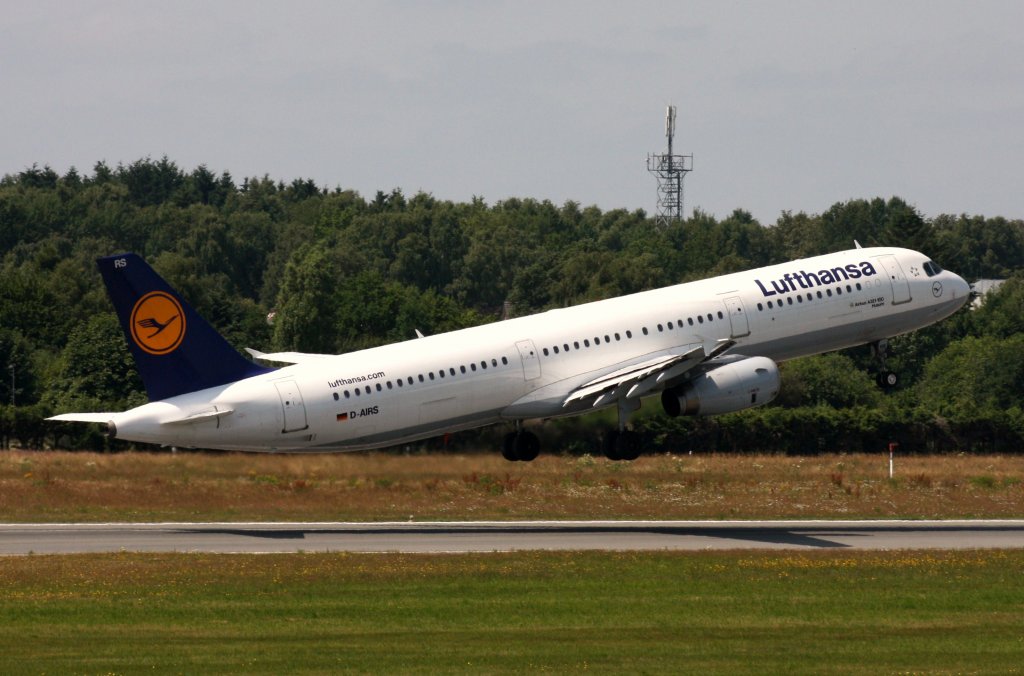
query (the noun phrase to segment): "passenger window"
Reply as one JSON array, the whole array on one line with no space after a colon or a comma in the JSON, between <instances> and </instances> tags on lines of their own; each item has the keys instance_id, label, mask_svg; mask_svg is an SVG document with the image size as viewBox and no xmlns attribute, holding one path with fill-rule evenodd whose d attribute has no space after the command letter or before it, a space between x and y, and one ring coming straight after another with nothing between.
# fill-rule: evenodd
<instances>
[{"instance_id":1,"label":"passenger window","mask_svg":"<svg viewBox=\"0 0 1024 676\"><path fill-rule=\"evenodd\" d=\"M336 401L340 399L338 392L334 392L333 395L333 399Z\"/></svg>"}]
</instances>

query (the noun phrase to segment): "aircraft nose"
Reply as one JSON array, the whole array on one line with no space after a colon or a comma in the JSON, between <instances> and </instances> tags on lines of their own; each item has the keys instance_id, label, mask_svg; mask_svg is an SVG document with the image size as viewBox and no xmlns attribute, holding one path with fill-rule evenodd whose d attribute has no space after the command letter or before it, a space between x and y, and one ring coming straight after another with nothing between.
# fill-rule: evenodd
<instances>
[{"instance_id":1,"label":"aircraft nose","mask_svg":"<svg viewBox=\"0 0 1024 676\"><path fill-rule=\"evenodd\" d=\"M953 273L949 273L951 277L949 284L951 293L954 299L961 299L965 302L970 299L972 292L971 286L961 277Z\"/></svg>"}]
</instances>

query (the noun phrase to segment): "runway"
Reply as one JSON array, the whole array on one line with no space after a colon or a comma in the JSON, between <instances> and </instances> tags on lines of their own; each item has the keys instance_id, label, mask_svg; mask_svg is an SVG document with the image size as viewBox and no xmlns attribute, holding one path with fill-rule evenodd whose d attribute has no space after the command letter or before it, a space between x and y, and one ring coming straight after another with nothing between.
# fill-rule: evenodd
<instances>
[{"instance_id":1,"label":"runway","mask_svg":"<svg viewBox=\"0 0 1024 676\"><path fill-rule=\"evenodd\" d=\"M965 520L961 521L529 521L507 522L260 523L153 523L69 524L0 524L0 555L55 554L132 551L141 552L271 553L308 552L373 552L442 553L535 550L607 550L611 551L769 549L790 550L850 549L857 550L1005 548L1024 548L1024 520Z\"/></svg>"}]
</instances>

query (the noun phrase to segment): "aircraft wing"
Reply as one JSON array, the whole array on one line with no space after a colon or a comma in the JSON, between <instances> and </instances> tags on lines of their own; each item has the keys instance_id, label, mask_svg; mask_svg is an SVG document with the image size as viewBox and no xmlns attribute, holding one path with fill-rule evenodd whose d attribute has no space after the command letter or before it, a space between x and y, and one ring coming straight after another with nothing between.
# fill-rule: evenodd
<instances>
[{"instance_id":1,"label":"aircraft wing","mask_svg":"<svg viewBox=\"0 0 1024 676\"><path fill-rule=\"evenodd\" d=\"M677 354L662 355L640 363L631 365L582 384L573 390L563 402L563 408L575 402L593 398L592 407L598 407L608 403L624 393L627 400L643 396L660 386L665 386L678 379L695 366L720 355L733 346L735 341L724 339L718 341L708 350L704 345L688 346Z\"/></svg>"},{"instance_id":2,"label":"aircraft wing","mask_svg":"<svg viewBox=\"0 0 1024 676\"><path fill-rule=\"evenodd\" d=\"M253 358L266 361L289 364L295 364L324 359L336 355L312 353L290 352L264 353L251 348L244 348Z\"/></svg>"}]
</instances>

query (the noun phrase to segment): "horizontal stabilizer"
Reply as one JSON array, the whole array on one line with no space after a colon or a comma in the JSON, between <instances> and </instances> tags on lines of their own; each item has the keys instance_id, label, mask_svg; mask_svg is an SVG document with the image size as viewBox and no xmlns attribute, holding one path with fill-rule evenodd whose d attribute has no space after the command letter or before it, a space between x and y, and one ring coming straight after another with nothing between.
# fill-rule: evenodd
<instances>
[{"instance_id":1,"label":"horizontal stabilizer","mask_svg":"<svg viewBox=\"0 0 1024 676\"><path fill-rule=\"evenodd\" d=\"M323 359L334 356L329 354L307 353L288 351L289 352L266 353L250 348L245 348L246 352L250 354L253 358L265 361L288 364L296 364Z\"/></svg>"},{"instance_id":2,"label":"horizontal stabilizer","mask_svg":"<svg viewBox=\"0 0 1024 676\"><path fill-rule=\"evenodd\" d=\"M68 413L50 417L46 419L50 421L75 422L81 422L107 424L118 414L111 412L100 412L98 413Z\"/></svg>"},{"instance_id":3,"label":"horizontal stabilizer","mask_svg":"<svg viewBox=\"0 0 1024 676\"><path fill-rule=\"evenodd\" d=\"M233 409L229 408L215 408L208 409L194 413L184 417L170 420L161 421L160 425L187 425L214 420L233 413Z\"/></svg>"}]
</instances>

